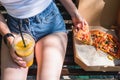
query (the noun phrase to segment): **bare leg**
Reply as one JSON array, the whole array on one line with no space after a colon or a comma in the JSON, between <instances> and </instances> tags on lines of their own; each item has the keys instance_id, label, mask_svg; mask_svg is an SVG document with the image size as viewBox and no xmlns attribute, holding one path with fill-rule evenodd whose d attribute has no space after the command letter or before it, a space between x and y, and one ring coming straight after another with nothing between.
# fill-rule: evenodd
<instances>
[{"instance_id":1,"label":"bare leg","mask_svg":"<svg viewBox=\"0 0 120 80\"><path fill-rule=\"evenodd\" d=\"M13 62L11 58L7 47L3 42L2 40L1 56L1 80L26 80L27 76L28 68L20 68L17 64Z\"/></svg>"},{"instance_id":2,"label":"bare leg","mask_svg":"<svg viewBox=\"0 0 120 80\"><path fill-rule=\"evenodd\" d=\"M60 76L63 63L66 51L67 39L67 37L66 33L60 32L59 33L55 33L45 37L38 41L35 48L36 58L38 66L37 71L37 80L59 80Z\"/></svg>"}]
</instances>

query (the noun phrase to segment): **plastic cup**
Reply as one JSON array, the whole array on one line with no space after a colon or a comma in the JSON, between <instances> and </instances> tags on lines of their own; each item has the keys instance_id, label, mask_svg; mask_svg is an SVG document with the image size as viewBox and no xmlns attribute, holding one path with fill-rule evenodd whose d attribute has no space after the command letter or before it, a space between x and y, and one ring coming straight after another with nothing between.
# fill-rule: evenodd
<instances>
[{"instance_id":1,"label":"plastic cup","mask_svg":"<svg viewBox=\"0 0 120 80\"><path fill-rule=\"evenodd\" d=\"M34 48L35 42L33 38L28 34L26 33L22 33L26 46L27 47L24 46L23 41L21 37L21 35L17 35L14 40L13 43L13 47L15 50L17 55L23 58L24 62L25 60L27 64L27 67L29 67L33 64L34 58Z\"/></svg>"}]
</instances>

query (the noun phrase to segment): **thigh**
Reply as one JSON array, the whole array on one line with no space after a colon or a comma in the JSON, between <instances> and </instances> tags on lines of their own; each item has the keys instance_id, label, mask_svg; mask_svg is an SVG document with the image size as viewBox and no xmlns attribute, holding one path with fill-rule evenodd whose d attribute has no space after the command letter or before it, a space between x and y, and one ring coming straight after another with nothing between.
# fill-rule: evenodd
<instances>
[{"instance_id":1,"label":"thigh","mask_svg":"<svg viewBox=\"0 0 120 80\"><path fill-rule=\"evenodd\" d=\"M61 71L64 59L66 51L67 41L67 34L64 32L57 32L59 33L54 33L43 38L36 43L35 51L38 67L38 72L37 72L39 76L36 78L40 78L42 80L58 80L60 76Z\"/></svg>"},{"instance_id":2,"label":"thigh","mask_svg":"<svg viewBox=\"0 0 120 80\"><path fill-rule=\"evenodd\" d=\"M26 80L27 76L28 68L22 68L12 61L11 57L10 57L8 48L4 43L2 40L1 56L1 80Z\"/></svg>"}]
</instances>

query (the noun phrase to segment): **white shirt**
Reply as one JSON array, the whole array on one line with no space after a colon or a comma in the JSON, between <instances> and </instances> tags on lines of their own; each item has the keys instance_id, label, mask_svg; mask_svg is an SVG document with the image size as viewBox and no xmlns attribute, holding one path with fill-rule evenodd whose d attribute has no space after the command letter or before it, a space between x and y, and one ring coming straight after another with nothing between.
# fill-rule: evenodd
<instances>
[{"instance_id":1,"label":"white shirt","mask_svg":"<svg viewBox=\"0 0 120 80\"><path fill-rule=\"evenodd\" d=\"M2 4L6 9L8 13L9 14L14 17L19 18L26 18L31 17L39 13L40 13L47 8L52 1L53 0L0 0L0 1Z\"/></svg>"}]
</instances>

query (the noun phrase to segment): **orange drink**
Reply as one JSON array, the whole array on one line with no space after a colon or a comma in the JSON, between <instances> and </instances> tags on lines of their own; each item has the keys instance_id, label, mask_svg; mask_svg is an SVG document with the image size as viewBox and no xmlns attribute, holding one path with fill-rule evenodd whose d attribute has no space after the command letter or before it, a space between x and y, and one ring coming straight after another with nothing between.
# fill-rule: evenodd
<instances>
[{"instance_id":1,"label":"orange drink","mask_svg":"<svg viewBox=\"0 0 120 80\"><path fill-rule=\"evenodd\" d=\"M27 64L27 67L30 67L33 63L34 58L33 60L34 56L34 49L35 41L34 40L29 34L23 33L23 36L26 46L24 46L21 36L19 35L16 36L13 43L13 46L15 50L17 55L23 58L24 62L25 60Z\"/></svg>"}]
</instances>

